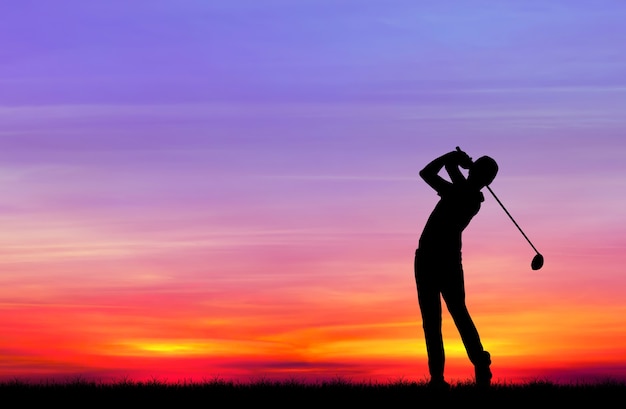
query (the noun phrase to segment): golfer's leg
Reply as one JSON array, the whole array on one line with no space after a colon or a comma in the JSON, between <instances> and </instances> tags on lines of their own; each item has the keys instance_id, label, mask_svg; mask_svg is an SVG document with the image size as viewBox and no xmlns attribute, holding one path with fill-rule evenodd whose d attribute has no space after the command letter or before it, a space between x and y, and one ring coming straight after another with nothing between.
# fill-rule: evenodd
<instances>
[{"instance_id":1,"label":"golfer's leg","mask_svg":"<svg viewBox=\"0 0 626 409\"><path fill-rule=\"evenodd\" d=\"M431 380L440 381L444 379L444 370L445 358L441 327L442 323L441 310L441 302L439 292L428 286L418 284L418 297L421 314L427 352L429 371L431 376Z\"/></svg>"},{"instance_id":2,"label":"golfer's leg","mask_svg":"<svg viewBox=\"0 0 626 409\"><path fill-rule=\"evenodd\" d=\"M480 364L484 357L484 350L478 332L466 306L463 276L462 269L450 275L446 284L442 290L442 295L449 311L460 334L470 360L475 365Z\"/></svg>"},{"instance_id":3,"label":"golfer's leg","mask_svg":"<svg viewBox=\"0 0 626 409\"><path fill-rule=\"evenodd\" d=\"M451 271L452 274L442 290L442 294L451 315L458 329L466 349L469 359L474 364L476 384L482 386L487 386L491 383L492 374L490 368L491 361L490 354L484 350L477 330L466 307L463 274L462 267Z\"/></svg>"},{"instance_id":4,"label":"golfer's leg","mask_svg":"<svg viewBox=\"0 0 626 409\"><path fill-rule=\"evenodd\" d=\"M429 372L431 376L431 382L438 383L444 383L444 372L445 358L441 328L442 324L442 311L439 281L437 273L437 269L433 261L432 254L424 254L421 250L417 250L415 255L414 266L415 277L417 286L418 297L427 352L428 360Z\"/></svg>"},{"instance_id":5,"label":"golfer's leg","mask_svg":"<svg viewBox=\"0 0 626 409\"><path fill-rule=\"evenodd\" d=\"M478 332L468 311L465 305L452 302L451 304L447 303L451 315L458 329L467 352L470 361L475 365L483 358L483 347Z\"/></svg>"},{"instance_id":6,"label":"golfer's leg","mask_svg":"<svg viewBox=\"0 0 626 409\"><path fill-rule=\"evenodd\" d=\"M442 310L440 292L438 282L435 278L433 268L427 258L420 257L419 250L415 253L414 270L417 287L418 299L422 320L422 324L424 333L428 359L429 372L431 376L431 381L438 382L444 380L444 369L445 359L441 329L442 321Z\"/></svg>"}]
</instances>

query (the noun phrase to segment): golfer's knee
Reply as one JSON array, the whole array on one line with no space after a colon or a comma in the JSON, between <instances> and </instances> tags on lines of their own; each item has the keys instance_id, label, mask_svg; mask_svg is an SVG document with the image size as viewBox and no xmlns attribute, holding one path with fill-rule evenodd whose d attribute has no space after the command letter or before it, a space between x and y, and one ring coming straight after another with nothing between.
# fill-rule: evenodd
<instances>
[{"instance_id":1,"label":"golfer's knee","mask_svg":"<svg viewBox=\"0 0 626 409\"><path fill-rule=\"evenodd\" d=\"M442 327L442 323L441 320L434 319L432 320L425 319L422 323L422 327L423 327L425 333L435 333L440 332Z\"/></svg>"},{"instance_id":2,"label":"golfer's knee","mask_svg":"<svg viewBox=\"0 0 626 409\"><path fill-rule=\"evenodd\" d=\"M448 309L451 315L454 316L458 317L465 316L469 316L469 312L465 303L463 302L461 303L453 303L448 305Z\"/></svg>"}]
</instances>

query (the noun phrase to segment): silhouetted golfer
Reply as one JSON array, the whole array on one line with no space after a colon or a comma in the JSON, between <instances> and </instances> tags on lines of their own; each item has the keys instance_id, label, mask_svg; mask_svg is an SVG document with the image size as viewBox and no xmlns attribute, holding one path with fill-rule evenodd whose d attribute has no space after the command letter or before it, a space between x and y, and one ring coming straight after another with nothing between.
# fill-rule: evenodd
<instances>
[{"instance_id":1,"label":"silhouetted golfer","mask_svg":"<svg viewBox=\"0 0 626 409\"><path fill-rule=\"evenodd\" d=\"M479 335L466 307L461 252L461 240L462 232L479 210L484 197L480 190L492 182L498 171L497 163L490 157L484 156L473 162L467 154L457 149L434 160L420 171L420 175L439 195L440 199L430 216L421 235L415 257L414 268L427 351L431 386L448 388L449 384L444 379L444 368L445 358L441 328L442 322L441 296L445 301L448 309L461 336L469 357L475 368L475 377L477 385L489 385L492 377L490 369L491 359L489 353L483 349ZM450 178L450 182L438 175L444 166ZM469 169L467 180L459 168Z\"/></svg>"}]
</instances>

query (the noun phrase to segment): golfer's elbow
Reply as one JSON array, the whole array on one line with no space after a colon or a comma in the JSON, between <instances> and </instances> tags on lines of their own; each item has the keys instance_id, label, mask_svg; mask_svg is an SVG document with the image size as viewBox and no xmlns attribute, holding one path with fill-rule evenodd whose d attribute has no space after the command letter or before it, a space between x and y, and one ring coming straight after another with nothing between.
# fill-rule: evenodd
<instances>
[{"instance_id":1,"label":"golfer's elbow","mask_svg":"<svg viewBox=\"0 0 626 409\"><path fill-rule=\"evenodd\" d=\"M432 174L434 173L427 168L429 167L426 167L419 172L419 176L425 181L427 182L431 180L436 174Z\"/></svg>"}]
</instances>

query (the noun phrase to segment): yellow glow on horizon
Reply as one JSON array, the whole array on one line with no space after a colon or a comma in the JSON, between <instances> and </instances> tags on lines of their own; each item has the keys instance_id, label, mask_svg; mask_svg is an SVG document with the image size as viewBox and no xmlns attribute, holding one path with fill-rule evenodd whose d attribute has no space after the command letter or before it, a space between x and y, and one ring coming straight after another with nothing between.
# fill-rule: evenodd
<instances>
[{"instance_id":1,"label":"yellow glow on horizon","mask_svg":"<svg viewBox=\"0 0 626 409\"><path fill-rule=\"evenodd\" d=\"M155 339L153 340L138 340L126 341L117 343L114 347L107 351L110 355L129 356L143 356L147 355L166 356L207 356L228 354L237 355L248 353L252 353L253 349L249 346L244 346L242 342L214 341L189 339L161 340Z\"/></svg>"}]
</instances>

